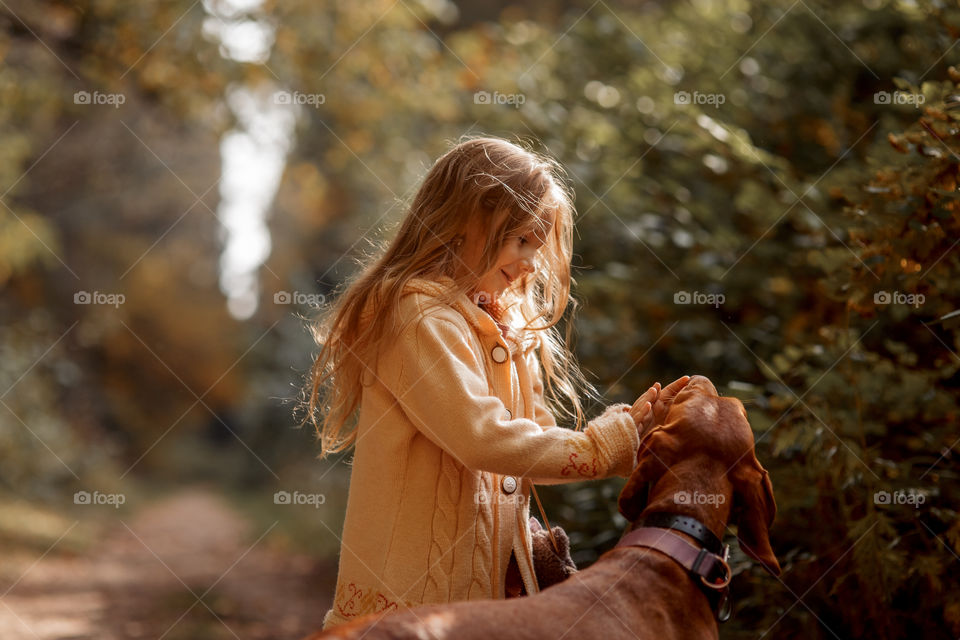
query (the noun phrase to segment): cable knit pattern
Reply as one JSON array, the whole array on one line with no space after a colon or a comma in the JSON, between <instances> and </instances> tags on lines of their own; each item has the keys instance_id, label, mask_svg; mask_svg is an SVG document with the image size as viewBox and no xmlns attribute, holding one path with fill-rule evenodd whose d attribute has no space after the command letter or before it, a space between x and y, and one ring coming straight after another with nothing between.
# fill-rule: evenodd
<instances>
[{"instance_id":1,"label":"cable knit pattern","mask_svg":"<svg viewBox=\"0 0 960 640\"><path fill-rule=\"evenodd\" d=\"M324 620L324 628L370 613L399 609L429 602L505 597L492 591L492 585L502 585L511 549L524 567L532 564L526 536L501 535L517 522L526 523L530 483L559 483L630 474L639 444L636 426L623 404L610 406L581 432L557 426L545 406L536 351L539 341L526 336L503 335L493 319L463 295L452 304L431 305L450 283L443 281L412 280L400 302L398 325L404 329L385 344L375 365L375 379L363 389L350 483L334 603ZM522 572L527 593L539 591L531 571ZM503 477L514 476L505 486Z\"/></svg>"},{"instance_id":2,"label":"cable knit pattern","mask_svg":"<svg viewBox=\"0 0 960 640\"><path fill-rule=\"evenodd\" d=\"M491 502L493 495L492 474L481 474L479 480L476 499L476 518L472 569L473 573L467 599L480 599L489 597L490 593L492 566L492 542L487 532L493 532L492 510L485 506Z\"/></svg>"},{"instance_id":3,"label":"cable knit pattern","mask_svg":"<svg viewBox=\"0 0 960 640\"><path fill-rule=\"evenodd\" d=\"M438 476L436 495L436 504L431 532L431 543L428 559L427 583L423 599L427 602L445 602L449 600L450 589L450 576L453 570L453 537L457 532L457 509L459 505L460 472L456 463L447 453L441 453L441 470Z\"/></svg>"}]
</instances>

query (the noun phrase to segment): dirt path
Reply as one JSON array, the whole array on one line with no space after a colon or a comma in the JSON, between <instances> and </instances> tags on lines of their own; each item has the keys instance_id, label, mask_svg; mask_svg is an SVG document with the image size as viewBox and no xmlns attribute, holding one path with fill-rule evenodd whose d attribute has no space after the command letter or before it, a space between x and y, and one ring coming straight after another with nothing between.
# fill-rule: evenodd
<instances>
[{"instance_id":1,"label":"dirt path","mask_svg":"<svg viewBox=\"0 0 960 640\"><path fill-rule=\"evenodd\" d=\"M328 606L336 567L311 558L275 552L261 541L268 531L253 531L247 521L215 493L191 489L150 505L125 524L119 521L90 552L79 557L64 557L51 553L31 567L27 562L21 579L0 601L0 637L4 640L103 640L145 638L170 640L219 639L251 640L274 639L295 640L319 628ZM11 585L0 584L0 595Z\"/></svg>"}]
</instances>

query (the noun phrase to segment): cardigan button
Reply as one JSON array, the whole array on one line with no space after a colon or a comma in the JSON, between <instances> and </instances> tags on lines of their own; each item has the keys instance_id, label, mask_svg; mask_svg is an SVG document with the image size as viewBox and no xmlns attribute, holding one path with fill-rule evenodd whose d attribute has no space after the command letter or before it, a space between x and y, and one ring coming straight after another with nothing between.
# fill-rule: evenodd
<instances>
[{"instance_id":1,"label":"cardigan button","mask_svg":"<svg viewBox=\"0 0 960 640\"><path fill-rule=\"evenodd\" d=\"M491 352L491 355L494 361L498 363L502 363L507 360L508 354L507 350L503 346L499 345L494 346Z\"/></svg>"},{"instance_id":2,"label":"cardigan button","mask_svg":"<svg viewBox=\"0 0 960 640\"><path fill-rule=\"evenodd\" d=\"M501 481L501 488L505 494L510 494L514 493L517 489L518 485L516 478L508 475L503 477Z\"/></svg>"}]
</instances>

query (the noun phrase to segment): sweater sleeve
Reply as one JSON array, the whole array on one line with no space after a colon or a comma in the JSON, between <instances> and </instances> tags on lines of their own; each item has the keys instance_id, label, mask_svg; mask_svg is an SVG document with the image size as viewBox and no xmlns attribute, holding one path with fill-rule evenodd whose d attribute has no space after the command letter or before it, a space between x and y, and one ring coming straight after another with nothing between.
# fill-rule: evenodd
<instances>
[{"instance_id":1,"label":"sweater sleeve","mask_svg":"<svg viewBox=\"0 0 960 640\"><path fill-rule=\"evenodd\" d=\"M544 388L540 371L540 364L536 354L535 350L531 350L527 355L528 360L527 364L527 368L532 378L532 385L534 409L534 420L544 429L557 426L555 419L552 413L547 407L544 397Z\"/></svg>"},{"instance_id":2,"label":"sweater sleeve","mask_svg":"<svg viewBox=\"0 0 960 640\"><path fill-rule=\"evenodd\" d=\"M398 359L385 369L399 371L398 375L384 381L409 419L429 439L469 468L501 474L548 479L576 480L630 475L639 442L636 425L628 412L629 405L613 405L580 432L553 426L544 429L535 421L523 418L507 419L503 402L489 393L483 362L472 347L466 330L453 321L438 315L426 315L401 334L385 355Z\"/></svg>"},{"instance_id":3,"label":"sweater sleeve","mask_svg":"<svg viewBox=\"0 0 960 640\"><path fill-rule=\"evenodd\" d=\"M540 425L543 430L563 428L556 424L555 418L547 406L545 399L540 364L535 351L531 350L527 356L528 360L527 366L532 378L532 386L534 410L534 420ZM577 481L583 478L577 474L571 474L564 477L547 478L535 477L531 478L534 484L545 485L562 484Z\"/></svg>"}]
</instances>

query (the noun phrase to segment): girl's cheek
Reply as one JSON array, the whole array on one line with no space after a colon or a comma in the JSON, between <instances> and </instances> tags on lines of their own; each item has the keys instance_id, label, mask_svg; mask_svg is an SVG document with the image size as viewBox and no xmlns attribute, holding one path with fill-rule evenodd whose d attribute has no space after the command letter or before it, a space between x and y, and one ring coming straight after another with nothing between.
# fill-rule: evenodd
<instances>
[{"instance_id":1,"label":"girl's cheek","mask_svg":"<svg viewBox=\"0 0 960 640\"><path fill-rule=\"evenodd\" d=\"M505 265L510 264L516 260L517 260L517 251L511 247L508 246L503 249L499 255L497 263L501 265Z\"/></svg>"}]
</instances>

